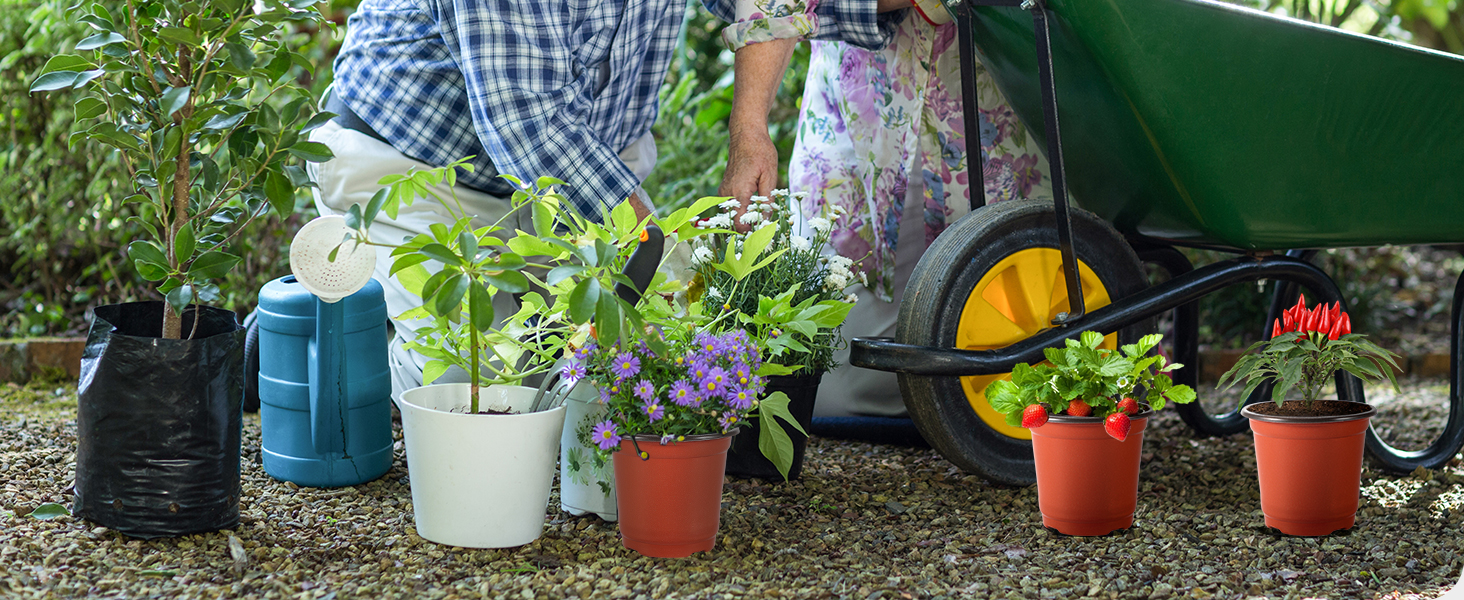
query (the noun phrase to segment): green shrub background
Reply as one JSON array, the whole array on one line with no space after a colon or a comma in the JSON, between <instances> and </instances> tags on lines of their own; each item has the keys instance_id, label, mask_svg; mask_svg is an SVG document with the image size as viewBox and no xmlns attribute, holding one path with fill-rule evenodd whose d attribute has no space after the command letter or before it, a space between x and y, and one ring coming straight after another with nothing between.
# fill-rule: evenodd
<instances>
[{"instance_id":1,"label":"green shrub background","mask_svg":"<svg viewBox=\"0 0 1464 600\"><path fill-rule=\"evenodd\" d=\"M72 48L88 30L65 19L66 0L0 0L0 219L0 337L78 334L85 330L84 311L96 305L150 298L153 293L125 259L124 247L143 230L127 220L134 215L118 201L125 193L118 165L109 150L89 143L68 149L74 92L27 94L31 80L52 54ZM682 41L661 96L661 114L655 127L661 161L645 187L663 211L716 192L726 160L728 134L726 124L732 100L732 56L720 43L721 24L701 7L700 0L688 0ZM1447 317L1456 276L1464 269L1464 259L1456 248L1390 247L1322 252L1317 261L1343 286L1360 331L1383 333L1384 342L1403 352L1447 348ZM1238 0L1240 4L1464 54L1464 13L1459 0ZM287 273L288 238L314 214L308 193L302 193L291 218L254 224L232 250L246 260L222 285L225 306L242 314L253 308L258 289L269 280ZM1245 283L1201 300L1202 341L1217 347L1243 347L1261 333L1270 287ZM800 43L769 121L784 171L793 147L809 49ZM319 93L330 81L330 64L355 0L321 3L339 30L295 31L316 65L313 77L302 70L297 75ZM1219 253L1185 250L1197 266L1225 257Z\"/></svg>"}]
</instances>

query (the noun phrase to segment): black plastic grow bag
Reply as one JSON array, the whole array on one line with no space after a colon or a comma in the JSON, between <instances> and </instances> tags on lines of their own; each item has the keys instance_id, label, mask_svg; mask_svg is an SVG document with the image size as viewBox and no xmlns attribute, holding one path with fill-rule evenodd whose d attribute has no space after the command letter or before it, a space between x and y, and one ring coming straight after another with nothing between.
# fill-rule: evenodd
<instances>
[{"instance_id":1,"label":"black plastic grow bag","mask_svg":"<svg viewBox=\"0 0 1464 600\"><path fill-rule=\"evenodd\" d=\"M761 452L758 445L760 434L759 420L753 420L750 426L745 427L734 437L727 459L725 474L742 477L754 477L775 482L784 481L783 477L776 468ZM806 432L810 427L819 384L822 376L822 372L807 376L770 376L763 396L782 390L789 398L789 410ZM793 441L794 456L788 475L788 480L797 479L800 475L805 453L807 436L785 423L780 424Z\"/></svg>"},{"instance_id":2,"label":"black plastic grow bag","mask_svg":"<svg viewBox=\"0 0 1464 600\"><path fill-rule=\"evenodd\" d=\"M131 536L149 538L180 535L234 527L239 518L244 342L245 332L231 311L204 306L194 339L161 339L163 302L142 302L97 307L83 356L79 392L75 512L80 516ZM184 336L192 332L195 310L191 308L182 315Z\"/></svg>"}]
</instances>

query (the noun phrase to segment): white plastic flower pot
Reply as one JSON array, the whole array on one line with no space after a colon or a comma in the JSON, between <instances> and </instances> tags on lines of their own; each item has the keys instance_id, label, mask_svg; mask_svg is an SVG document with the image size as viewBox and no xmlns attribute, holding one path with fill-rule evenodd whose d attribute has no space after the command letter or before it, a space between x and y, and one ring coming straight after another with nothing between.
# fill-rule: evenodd
<instances>
[{"instance_id":1,"label":"white plastic flower pot","mask_svg":"<svg viewBox=\"0 0 1464 600\"><path fill-rule=\"evenodd\" d=\"M614 522L618 519L616 504L615 483L613 461L607 461L602 470L594 468L595 447L582 445L577 436L577 430L588 420L602 421L608 412L607 407L598 401L598 393L593 386L586 382L579 384L566 400L565 406L567 411L560 446L561 509L576 516L594 513L605 521ZM579 469L571 469L571 462L578 462Z\"/></svg>"},{"instance_id":2,"label":"white plastic flower pot","mask_svg":"<svg viewBox=\"0 0 1464 600\"><path fill-rule=\"evenodd\" d=\"M414 388L401 393L400 404L417 533L426 540L448 545L477 548L517 547L532 542L542 533L566 411L564 407L536 413L518 414L531 406L536 390L519 386L493 386L480 389L480 411L504 411L511 414L469 415L469 384L442 384Z\"/></svg>"}]
</instances>

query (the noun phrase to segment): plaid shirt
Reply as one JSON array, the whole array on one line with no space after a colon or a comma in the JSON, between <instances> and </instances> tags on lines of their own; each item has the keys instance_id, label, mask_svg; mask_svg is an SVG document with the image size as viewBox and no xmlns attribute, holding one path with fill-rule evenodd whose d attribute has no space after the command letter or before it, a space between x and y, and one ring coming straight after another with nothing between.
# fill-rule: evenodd
<instances>
[{"instance_id":1,"label":"plaid shirt","mask_svg":"<svg viewBox=\"0 0 1464 600\"><path fill-rule=\"evenodd\" d=\"M475 173L459 175L459 182L504 197L513 189L495 175L507 172L527 181L542 175L556 176L571 184L566 194L586 217L595 218L631 194L640 182L618 156L619 151L649 131L657 116L659 92L675 49L684 8L683 0L558 0L543 2L516 0L365 0L350 18L346 39L335 63L334 94L403 154L436 166L474 154ZM841 6L815 9L829 34L859 45L879 47L888 40L888 23L876 23L873 0L825 0L823 4ZM736 0L702 0L709 10L723 20L733 21ZM608 79L601 88L601 69L608 69Z\"/></svg>"}]
</instances>

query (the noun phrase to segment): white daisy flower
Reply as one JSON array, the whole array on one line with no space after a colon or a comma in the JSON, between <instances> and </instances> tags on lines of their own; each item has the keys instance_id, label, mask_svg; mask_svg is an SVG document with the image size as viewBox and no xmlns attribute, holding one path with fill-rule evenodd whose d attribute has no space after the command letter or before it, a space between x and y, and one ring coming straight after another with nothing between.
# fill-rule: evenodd
<instances>
[{"instance_id":1,"label":"white daisy flower","mask_svg":"<svg viewBox=\"0 0 1464 600\"><path fill-rule=\"evenodd\" d=\"M711 228L720 229L728 229L732 228L732 215L723 213L715 216L707 220L707 222Z\"/></svg>"},{"instance_id":2,"label":"white daisy flower","mask_svg":"<svg viewBox=\"0 0 1464 600\"><path fill-rule=\"evenodd\" d=\"M730 211L739 209L742 206L739 200L735 198L731 198L718 205L721 209Z\"/></svg>"},{"instance_id":3,"label":"white daisy flower","mask_svg":"<svg viewBox=\"0 0 1464 600\"><path fill-rule=\"evenodd\" d=\"M869 283L868 279L867 272L863 271L859 271L857 275L859 282L864 286L868 287Z\"/></svg>"},{"instance_id":4,"label":"white daisy flower","mask_svg":"<svg viewBox=\"0 0 1464 600\"><path fill-rule=\"evenodd\" d=\"M766 196L756 195L750 197L751 203L764 204L771 202L770 198Z\"/></svg>"},{"instance_id":5,"label":"white daisy flower","mask_svg":"<svg viewBox=\"0 0 1464 600\"><path fill-rule=\"evenodd\" d=\"M857 303L858 299L857 294L849 293L851 294L847 294L843 300L844 302L852 304Z\"/></svg>"},{"instance_id":6,"label":"white daisy flower","mask_svg":"<svg viewBox=\"0 0 1464 600\"><path fill-rule=\"evenodd\" d=\"M790 245L795 249L801 251L806 251L810 249L811 243L807 238L800 236L792 236L790 239Z\"/></svg>"},{"instance_id":7,"label":"white daisy flower","mask_svg":"<svg viewBox=\"0 0 1464 600\"><path fill-rule=\"evenodd\" d=\"M697 266L710 262L713 258L713 252L710 248L704 247L698 247L693 251L692 260L693 264Z\"/></svg>"},{"instance_id":8,"label":"white daisy flower","mask_svg":"<svg viewBox=\"0 0 1464 600\"><path fill-rule=\"evenodd\" d=\"M712 298L720 299L724 297L721 291L714 287L709 287L707 290L707 295Z\"/></svg>"},{"instance_id":9,"label":"white daisy flower","mask_svg":"<svg viewBox=\"0 0 1464 600\"><path fill-rule=\"evenodd\" d=\"M825 288L832 290L841 290L849 285L846 277L844 277L837 273L830 273L825 280Z\"/></svg>"},{"instance_id":10,"label":"white daisy flower","mask_svg":"<svg viewBox=\"0 0 1464 600\"><path fill-rule=\"evenodd\" d=\"M800 191L801 192L795 192L791 194L792 198L800 202L805 200L809 197L809 193Z\"/></svg>"},{"instance_id":11,"label":"white daisy flower","mask_svg":"<svg viewBox=\"0 0 1464 600\"><path fill-rule=\"evenodd\" d=\"M809 226L813 228L817 232L821 234L826 233L831 229L832 223L827 219L821 217L809 219Z\"/></svg>"},{"instance_id":12,"label":"white daisy flower","mask_svg":"<svg viewBox=\"0 0 1464 600\"><path fill-rule=\"evenodd\" d=\"M749 225L758 223L763 220L760 212L749 211L745 213L738 219L740 223Z\"/></svg>"}]
</instances>

